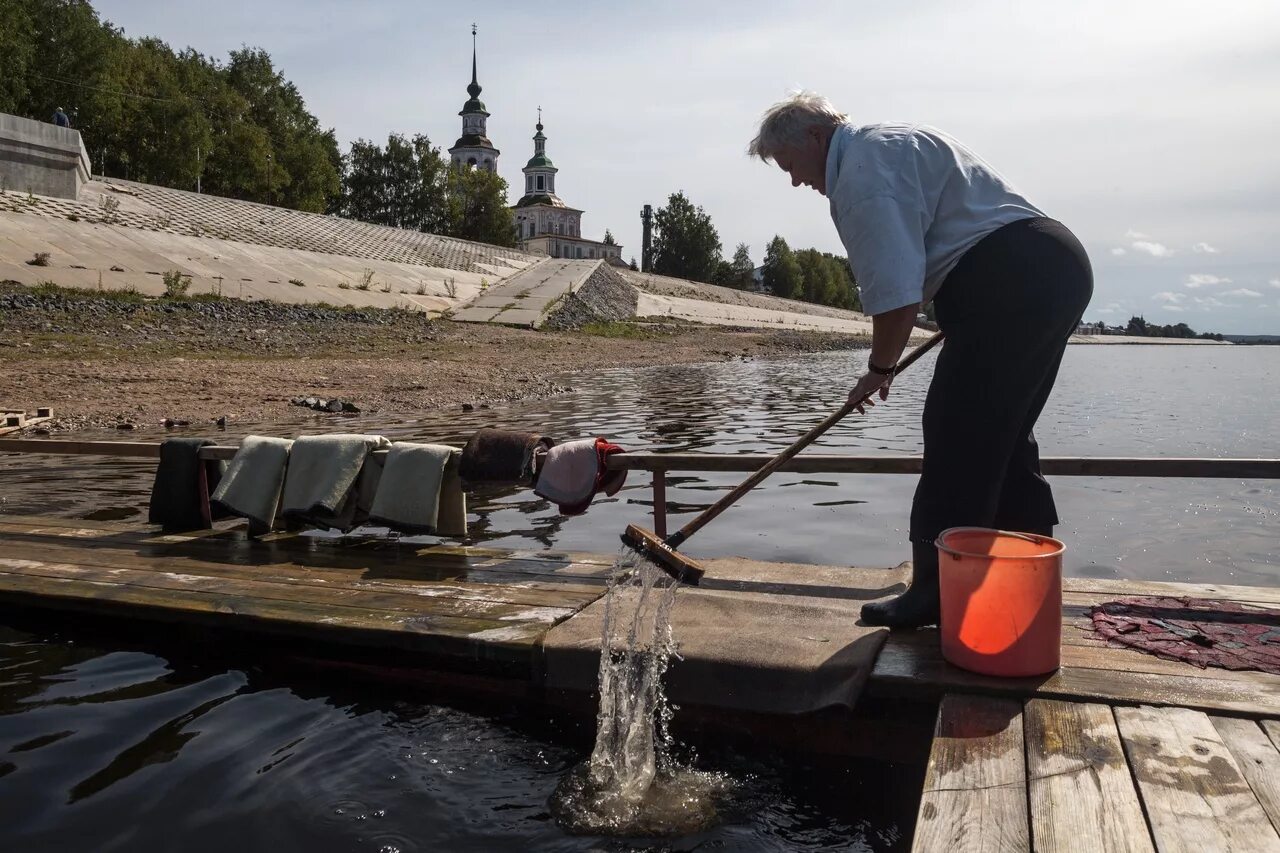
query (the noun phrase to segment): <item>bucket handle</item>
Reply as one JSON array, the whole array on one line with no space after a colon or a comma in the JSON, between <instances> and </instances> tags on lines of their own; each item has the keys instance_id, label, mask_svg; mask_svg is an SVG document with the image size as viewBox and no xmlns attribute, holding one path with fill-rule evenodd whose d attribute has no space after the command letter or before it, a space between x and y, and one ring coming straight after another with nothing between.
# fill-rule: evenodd
<instances>
[{"instance_id":1,"label":"bucket handle","mask_svg":"<svg viewBox=\"0 0 1280 853\"><path fill-rule=\"evenodd\" d=\"M1033 544L1039 545L1043 543L1047 537L1032 534L1028 534L1015 531L999 530L1000 535L1018 538L1029 542ZM935 541L935 545L942 548L948 552L953 559L958 560L963 559L960 553L951 551L940 544L941 535L939 539Z\"/></svg>"}]
</instances>

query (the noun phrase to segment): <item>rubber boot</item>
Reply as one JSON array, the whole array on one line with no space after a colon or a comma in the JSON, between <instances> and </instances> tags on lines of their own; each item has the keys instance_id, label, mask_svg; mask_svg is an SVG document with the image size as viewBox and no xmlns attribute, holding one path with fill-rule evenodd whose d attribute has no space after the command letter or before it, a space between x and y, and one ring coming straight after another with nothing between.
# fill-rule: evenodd
<instances>
[{"instance_id":1,"label":"rubber boot","mask_svg":"<svg viewBox=\"0 0 1280 853\"><path fill-rule=\"evenodd\" d=\"M939 565L937 549L933 544L913 543L912 581L908 590L896 598L886 601L868 603L861 609L861 620L865 625L912 629L938 623L940 615L939 584Z\"/></svg>"}]
</instances>

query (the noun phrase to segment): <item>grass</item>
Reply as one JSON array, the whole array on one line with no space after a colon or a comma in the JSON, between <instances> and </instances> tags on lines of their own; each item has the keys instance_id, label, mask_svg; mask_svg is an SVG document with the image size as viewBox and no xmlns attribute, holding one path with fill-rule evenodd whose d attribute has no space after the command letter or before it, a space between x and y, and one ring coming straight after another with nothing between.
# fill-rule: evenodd
<instances>
[{"instance_id":1,"label":"grass","mask_svg":"<svg viewBox=\"0 0 1280 853\"><path fill-rule=\"evenodd\" d=\"M292 278L287 281L291 284L298 287L304 287L306 283L302 280L297 278Z\"/></svg>"},{"instance_id":2,"label":"grass","mask_svg":"<svg viewBox=\"0 0 1280 853\"><path fill-rule=\"evenodd\" d=\"M670 332L660 332L650 328L632 323L616 321L598 321L585 324L580 331L589 335L609 338L643 340L651 340L671 336Z\"/></svg>"}]
</instances>

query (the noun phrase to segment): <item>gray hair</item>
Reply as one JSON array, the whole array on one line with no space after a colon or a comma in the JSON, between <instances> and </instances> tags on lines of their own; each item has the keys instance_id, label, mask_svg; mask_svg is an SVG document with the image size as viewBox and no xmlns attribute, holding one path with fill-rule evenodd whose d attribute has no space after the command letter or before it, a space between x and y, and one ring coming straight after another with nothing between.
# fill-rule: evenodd
<instances>
[{"instance_id":1,"label":"gray hair","mask_svg":"<svg viewBox=\"0 0 1280 853\"><path fill-rule=\"evenodd\" d=\"M748 154L767 162L773 159L783 146L802 143L806 130L812 127L834 128L847 121L847 116L836 109L830 101L815 92L801 90L792 94L785 100L773 105L763 114L757 135L748 146Z\"/></svg>"}]
</instances>

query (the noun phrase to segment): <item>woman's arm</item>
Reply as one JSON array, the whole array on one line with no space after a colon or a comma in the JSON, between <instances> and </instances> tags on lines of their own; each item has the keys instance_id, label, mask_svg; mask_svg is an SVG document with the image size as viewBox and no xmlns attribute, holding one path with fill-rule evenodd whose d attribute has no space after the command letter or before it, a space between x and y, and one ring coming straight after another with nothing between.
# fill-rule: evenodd
<instances>
[{"instance_id":1,"label":"woman's arm","mask_svg":"<svg viewBox=\"0 0 1280 853\"><path fill-rule=\"evenodd\" d=\"M919 308L919 304L910 304L873 316L873 337L869 363L879 368L894 368L908 343ZM850 391L849 400L854 402L878 389L881 400L887 399L893 376L868 370ZM863 408L859 406L859 412L864 412ZM874 406L872 401L867 403Z\"/></svg>"}]
</instances>

